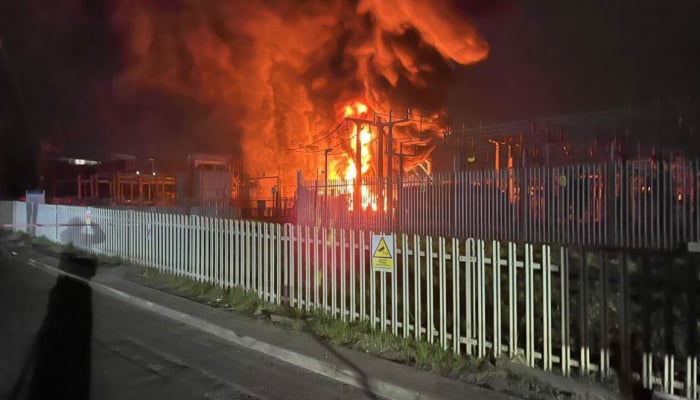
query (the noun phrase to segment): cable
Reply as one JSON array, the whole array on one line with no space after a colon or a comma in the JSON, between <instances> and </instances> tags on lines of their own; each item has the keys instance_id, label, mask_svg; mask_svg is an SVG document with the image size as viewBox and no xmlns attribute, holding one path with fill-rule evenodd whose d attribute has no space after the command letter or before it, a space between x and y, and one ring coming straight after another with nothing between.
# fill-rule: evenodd
<instances>
[{"instance_id":1,"label":"cable","mask_svg":"<svg viewBox=\"0 0 700 400\"><path fill-rule=\"evenodd\" d=\"M284 148L272 146L267 145L266 147L278 150L291 151L295 151L303 149L318 143L326 139L334 134L343 126L343 122L341 122L332 130L327 134L316 140L306 145L301 146L297 147L288 148Z\"/></svg>"},{"instance_id":2,"label":"cable","mask_svg":"<svg viewBox=\"0 0 700 400\"><path fill-rule=\"evenodd\" d=\"M306 153L317 153L324 152L326 149L314 150L308 150L308 147L312 146L315 144L319 143L333 135L344 125L345 121L341 122L327 134L305 145L295 147L285 148L267 145L266 147L277 150L288 151L294 151ZM438 121L427 119L418 119L410 117L409 116L408 121L426 124L437 125L441 125ZM341 139L341 142L328 146L328 148L336 148L341 145L342 141L347 139ZM374 142L377 138L376 137L367 144ZM377 115L387 115L389 114L375 113ZM412 116L415 115L412 111Z\"/></svg>"},{"instance_id":3,"label":"cable","mask_svg":"<svg viewBox=\"0 0 700 400\"><path fill-rule=\"evenodd\" d=\"M310 153L320 153L325 151L325 149L320 149L322 150L308 150L304 151L294 150L295 151L307 154ZM375 137L364 145L368 145L378 140L380 138L376 137ZM328 148L335 149L342 144L342 141L334 145L328 147ZM333 155L348 154L345 152L341 152L343 153L329 153L329 155ZM347 140L353 140L352 136Z\"/></svg>"}]
</instances>

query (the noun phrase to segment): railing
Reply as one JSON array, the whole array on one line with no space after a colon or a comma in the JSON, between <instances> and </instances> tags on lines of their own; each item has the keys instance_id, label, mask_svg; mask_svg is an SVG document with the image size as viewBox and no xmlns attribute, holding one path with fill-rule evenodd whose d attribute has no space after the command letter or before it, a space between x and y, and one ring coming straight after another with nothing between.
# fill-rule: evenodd
<instances>
[{"instance_id":1,"label":"railing","mask_svg":"<svg viewBox=\"0 0 700 400\"><path fill-rule=\"evenodd\" d=\"M168 214L194 215L201 216L225 218L241 218L242 214L242 209L239 207L226 207L188 206L181 206L159 207L155 206L151 207L147 206L115 206L109 208L116 209L120 209Z\"/></svg>"},{"instance_id":2,"label":"railing","mask_svg":"<svg viewBox=\"0 0 700 400\"><path fill-rule=\"evenodd\" d=\"M671 268L679 260L654 260L644 256L611 257L609 253L579 254L562 247L401 234L394 236L395 267L392 273L371 270L371 232L114 209L90 209L83 207L40 205L34 217L28 218L25 203L0 203L0 216L20 230L26 230L25 221L34 220L38 225L34 233L60 243L71 243L92 253L117 256L164 272L224 287L239 287L254 292L267 301L326 314L345 321L367 320L375 329L436 344L462 355L521 358L526 365L564 374L609 376L621 357L644 386L697 399L697 313L693 305L697 299L697 263L687 263Z\"/></svg>"},{"instance_id":3,"label":"railing","mask_svg":"<svg viewBox=\"0 0 700 400\"><path fill-rule=\"evenodd\" d=\"M439 174L427 177L404 177L392 182L375 178L363 179L363 205L362 209L352 206L355 182L331 181L326 188L322 182L299 185L297 199L297 222L303 225L318 225L349 229L371 229L377 231L409 233L467 238L473 237L529 243L550 243L617 248L673 249L685 246L688 242L700 240L700 198L699 193L700 163L696 160L671 162L631 161L623 163L573 165L547 168L541 167L494 171L467 171Z\"/></svg>"}]
</instances>

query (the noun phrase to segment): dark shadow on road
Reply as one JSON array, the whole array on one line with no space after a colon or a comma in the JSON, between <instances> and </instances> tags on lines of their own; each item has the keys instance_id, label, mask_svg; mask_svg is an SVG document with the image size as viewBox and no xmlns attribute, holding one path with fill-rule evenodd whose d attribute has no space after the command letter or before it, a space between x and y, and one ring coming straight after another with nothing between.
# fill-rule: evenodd
<instances>
[{"instance_id":1,"label":"dark shadow on road","mask_svg":"<svg viewBox=\"0 0 700 400\"><path fill-rule=\"evenodd\" d=\"M348 367L356 373L361 383L363 391L369 399L377 400L378 398L373 392L369 384L368 377L364 371L345 357L335 348L322 337L314 333L313 329L309 325L308 321L305 321L304 331L308 333L330 354L334 356L344 363Z\"/></svg>"},{"instance_id":2,"label":"dark shadow on road","mask_svg":"<svg viewBox=\"0 0 700 400\"><path fill-rule=\"evenodd\" d=\"M92 291L88 282L96 273L98 262L94 257L83 256L68 252L63 252L58 269L84 279L79 279L63 274L59 275L49 295L48 309L45 318L33 345L9 397L13 400L26 399L65 399L84 400L90 398L92 316ZM65 239L84 241L89 239L94 243L101 242L104 238L104 234L98 226L94 224L90 227L73 227L65 232Z\"/></svg>"},{"instance_id":3,"label":"dark shadow on road","mask_svg":"<svg viewBox=\"0 0 700 400\"><path fill-rule=\"evenodd\" d=\"M92 322L92 292L88 283L65 275L60 275L50 293L48 308L46 316L19 377L10 395L10 399L72 399L81 400L90 398L90 373ZM94 277L98 263L94 258L77 257L71 254L63 254L59 269L87 279Z\"/></svg>"}]
</instances>

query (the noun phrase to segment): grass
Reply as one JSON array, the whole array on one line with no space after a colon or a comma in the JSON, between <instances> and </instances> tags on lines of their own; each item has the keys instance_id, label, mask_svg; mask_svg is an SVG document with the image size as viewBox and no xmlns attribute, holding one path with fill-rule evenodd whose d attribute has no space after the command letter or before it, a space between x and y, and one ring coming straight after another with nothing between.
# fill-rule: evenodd
<instances>
[{"instance_id":1,"label":"grass","mask_svg":"<svg viewBox=\"0 0 700 400\"><path fill-rule=\"evenodd\" d=\"M74 246L73 243L63 244L54 242L44 236L35 237L23 232L16 232L12 233L6 232L10 235L14 235L11 239L25 245L29 245L33 248L41 252L56 256L63 254L73 254L79 256L95 258L101 266L115 267L115 266L128 264L121 257L98 254L91 254L81 249Z\"/></svg>"},{"instance_id":2,"label":"grass","mask_svg":"<svg viewBox=\"0 0 700 400\"><path fill-rule=\"evenodd\" d=\"M283 305L278 305L262 301L254 292L247 292L239 288L224 288L160 272L146 267L137 266L130 269L128 278L147 286L181 296L202 303L273 323L290 331L304 333L334 345L353 349L374 356L433 372L469 383L491 388L529 399L573 398L573 393L557 389L527 368L521 366L514 360L476 359L458 355L435 344L409 338L397 337L388 332L374 331L367 321L344 322L321 313L308 313Z\"/></svg>"}]
</instances>

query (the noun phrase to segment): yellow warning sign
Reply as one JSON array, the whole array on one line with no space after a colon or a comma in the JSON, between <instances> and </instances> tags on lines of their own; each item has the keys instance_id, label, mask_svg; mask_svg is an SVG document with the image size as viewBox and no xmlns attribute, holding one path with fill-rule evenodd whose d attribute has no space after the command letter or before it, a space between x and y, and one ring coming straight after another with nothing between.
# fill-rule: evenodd
<instances>
[{"instance_id":1,"label":"yellow warning sign","mask_svg":"<svg viewBox=\"0 0 700 400\"><path fill-rule=\"evenodd\" d=\"M388 247L384 238L382 237L380 240L378 245L374 252L373 257L386 258L392 258L391 252L389 251Z\"/></svg>"},{"instance_id":2,"label":"yellow warning sign","mask_svg":"<svg viewBox=\"0 0 700 400\"><path fill-rule=\"evenodd\" d=\"M394 260L393 256L394 242L392 235L372 235L372 269L379 271L392 272L394 267Z\"/></svg>"}]
</instances>

